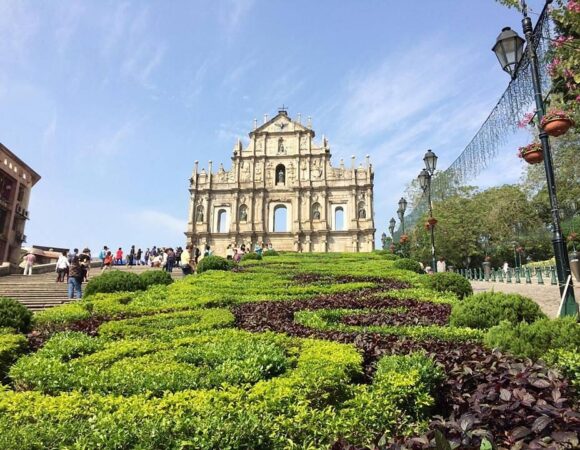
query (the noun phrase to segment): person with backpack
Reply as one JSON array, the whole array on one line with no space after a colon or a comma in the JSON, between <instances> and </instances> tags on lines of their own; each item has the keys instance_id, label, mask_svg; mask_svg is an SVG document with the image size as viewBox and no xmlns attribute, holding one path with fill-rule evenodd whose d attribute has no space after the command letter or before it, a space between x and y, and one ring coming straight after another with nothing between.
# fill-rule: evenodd
<instances>
[{"instance_id":1,"label":"person with backpack","mask_svg":"<svg viewBox=\"0 0 580 450\"><path fill-rule=\"evenodd\" d=\"M76 298L80 299L82 296L82 287L83 277L82 268L78 256L74 256L71 261L69 269L68 290L68 299Z\"/></svg>"},{"instance_id":2,"label":"person with backpack","mask_svg":"<svg viewBox=\"0 0 580 450\"><path fill-rule=\"evenodd\" d=\"M104 266L104 260L108 251L109 250L107 246L105 245L102 250L101 250L99 254L99 258L103 264Z\"/></svg>"}]
</instances>

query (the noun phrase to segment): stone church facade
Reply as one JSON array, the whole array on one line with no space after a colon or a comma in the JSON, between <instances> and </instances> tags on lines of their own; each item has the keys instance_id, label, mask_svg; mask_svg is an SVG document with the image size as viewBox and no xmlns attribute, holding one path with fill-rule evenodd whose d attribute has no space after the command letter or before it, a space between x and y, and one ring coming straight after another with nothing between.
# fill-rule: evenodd
<instances>
[{"instance_id":1,"label":"stone church facade","mask_svg":"<svg viewBox=\"0 0 580 450\"><path fill-rule=\"evenodd\" d=\"M249 133L250 143L245 149L239 140L233 150L231 170L225 170L222 163L215 173L210 160L208 170L200 169L196 160L190 183L190 199L187 236L188 243L200 246L209 244L216 255L224 256L228 245L250 245L253 250L255 243L273 244L273 249L302 252L371 252L374 248L373 189L373 170L368 157L364 166L355 167L354 155L350 168L345 168L342 159L338 168L332 166L330 149L324 136L319 144L314 143L315 133L309 124L303 125L300 120L292 121L285 109L280 109L276 116L259 127L254 121L254 130Z\"/></svg>"}]
</instances>

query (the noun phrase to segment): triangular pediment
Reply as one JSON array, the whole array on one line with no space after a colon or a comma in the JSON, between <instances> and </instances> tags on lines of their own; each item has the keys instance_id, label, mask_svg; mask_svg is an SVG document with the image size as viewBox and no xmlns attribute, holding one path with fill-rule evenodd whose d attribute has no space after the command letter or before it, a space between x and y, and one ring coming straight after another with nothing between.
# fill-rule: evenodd
<instances>
[{"instance_id":1,"label":"triangular pediment","mask_svg":"<svg viewBox=\"0 0 580 450\"><path fill-rule=\"evenodd\" d=\"M297 122L292 120L288 115L286 111L279 111L277 115L248 134L251 136L255 134L267 133L270 134L276 133L297 132L299 131L312 133L314 137L314 131Z\"/></svg>"}]
</instances>

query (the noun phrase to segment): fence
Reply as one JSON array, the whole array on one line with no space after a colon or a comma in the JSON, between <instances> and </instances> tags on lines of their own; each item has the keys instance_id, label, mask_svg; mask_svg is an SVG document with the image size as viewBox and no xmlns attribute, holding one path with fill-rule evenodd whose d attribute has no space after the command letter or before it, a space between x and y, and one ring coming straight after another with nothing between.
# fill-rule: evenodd
<instances>
[{"instance_id":1,"label":"fence","mask_svg":"<svg viewBox=\"0 0 580 450\"><path fill-rule=\"evenodd\" d=\"M459 269L455 271L469 280L476 281L499 282L511 283L522 284L520 283L531 284L534 282L538 284L545 284L558 285L557 275L555 266L546 266L542 267L529 267L509 268L505 271L499 268L495 269L491 268L487 271L481 268Z\"/></svg>"}]
</instances>

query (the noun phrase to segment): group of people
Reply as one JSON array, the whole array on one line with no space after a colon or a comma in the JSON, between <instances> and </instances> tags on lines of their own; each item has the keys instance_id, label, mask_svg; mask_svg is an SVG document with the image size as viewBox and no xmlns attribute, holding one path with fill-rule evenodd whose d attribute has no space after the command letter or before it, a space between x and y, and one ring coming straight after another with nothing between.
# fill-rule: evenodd
<instances>
[{"instance_id":1,"label":"group of people","mask_svg":"<svg viewBox=\"0 0 580 450\"><path fill-rule=\"evenodd\" d=\"M151 267L162 268L171 273L175 267L181 267L184 250L181 246L175 248L169 247L159 247L155 246L148 248L143 252L141 248L137 248L133 244L125 255L121 246L114 252L105 245L99 254L99 258L102 262L102 270L107 270L114 266L126 265L127 266L147 266ZM201 251L193 252L194 258L199 258Z\"/></svg>"},{"instance_id":2,"label":"group of people","mask_svg":"<svg viewBox=\"0 0 580 450\"><path fill-rule=\"evenodd\" d=\"M89 280L91 257L91 250L85 247L79 254L79 250L76 248L69 252L63 251L57 261L55 270L57 275L56 282L65 282L65 278L68 285L68 298L82 298L82 283Z\"/></svg>"},{"instance_id":3,"label":"group of people","mask_svg":"<svg viewBox=\"0 0 580 450\"><path fill-rule=\"evenodd\" d=\"M438 261L436 263L436 269L438 273L445 272L447 271L447 266L444 257L440 257ZM430 266L423 267L423 263L420 263L421 266L425 272L425 273L429 274L433 274L433 268Z\"/></svg>"},{"instance_id":4,"label":"group of people","mask_svg":"<svg viewBox=\"0 0 580 450\"><path fill-rule=\"evenodd\" d=\"M227 246L226 253L226 259L236 261L234 262L239 262L244 254L252 252L251 245L246 246L244 243L239 246L234 246L231 244ZM256 243L253 251L257 254L261 256L263 252L269 250L273 250L273 247L271 243L266 245L263 241L262 243Z\"/></svg>"}]
</instances>

